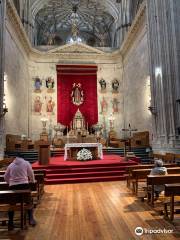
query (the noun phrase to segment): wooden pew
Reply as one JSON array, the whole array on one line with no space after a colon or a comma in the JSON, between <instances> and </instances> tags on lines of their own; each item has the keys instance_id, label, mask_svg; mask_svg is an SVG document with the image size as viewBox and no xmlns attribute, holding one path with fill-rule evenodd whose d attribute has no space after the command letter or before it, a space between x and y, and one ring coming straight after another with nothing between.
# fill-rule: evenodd
<instances>
[{"instance_id":1,"label":"wooden pew","mask_svg":"<svg viewBox=\"0 0 180 240\"><path fill-rule=\"evenodd\" d=\"M37 182L37 186L38 196L39 196L38 200L39 202L44 192L44 174L42 173L37 173L39 174L35 174L35 179Z\"/></svg>"},{"instance_id":2,"label":"wooden pew","mask_svg":"<svg viewBox=\"0 0 180 240\"><path fill-rule=\"evenodd\" d=\"M28 201L30 197L31 191L29 190L8 190L6 191L0 191L0 212L16 211L20 211L20 215L21 229L24 229L25 223L25 211L31 207L30 204L26 204Z\"/></svg>"},{"instance_id":3,"label":"wooden pew","mask_svg":"<svg viewBox=\"0 0 180 240\"><path fill-rule=\"evenodd\" d=\"M138 184L140 180L144 182L146 182L147 175L149 175L151 171L152 167L151 169L136 169L132 171L132 175L133 191L136 195L138 191ZM177 174L179 173L180 175L180 167L171 167L167 168L167 170L168 174Z\"/></svg>"},{"instance_id":4,"label":"wooden pew","mask_svg":"<svg viewBox=\"0 0 180 240\"><path fill-rule=\"evenodd\" d=\"M175 161L175 154L171 153L166 153L164 157L163 158L163 162L166 163L174 163Z\"/></svg>"},{"instance_id":5,"label":"wooden pew","mask_svg":"<svg viewBox=\"0 0 180 240\"><path fill-rule=\"evenodd\" d=\"M12 157L8 157L10 158L5 158L2 160L0 160L0 169L2 169L3 167L3 169L7 167L10 163L13 163L11 162L15 159Z\"/></svg>"},{"instance_id":6,"label":"wooden pew","mask_svg":"<svg viewBox=\"0 0 180 240\"><path fill-rule=\"evenodd\" d=\"M136 165L128 166L127 169L128 174L127 179L127 187L130 187L130 185L132 178L132 171L136 169L147 169L151 168L150 169L154 168L154 164L144 164L142 165ZM178 166L174 163L172 164L164 164L163 166L167 168L175 167Z\"/></svg>"},{"instance_id":7,"label":"wooden pew","mask_svg":"<svg viewBox=\"0 0 180 240\"><path fill-rule=\"evenodd\" d=\"M170 197L170 220L173 221L174 219L174 208L175 204L174 200L175 196L180 196L180 183L177 183L173 184L165 184L165 195L166 197ZM168 209L167 211L168 206L168 202L165 202L164 205L164 216L165 218L169 218L168 215ZM176 202L179 204L180 206L180 202Z\"/></svg>"},{"instance_id":8,"label":"wooden pew","mask_svg":"<svg viewBox=\"0 0 180 240\"><path fill-rule=\"evenodd\" d=\"M34 169L33 168L34 174L41 174L39 173L44 174L44 178L46 175L46 170L44 169L36 169L38 170ZM0 170L0 175L4 175L5 174L5 170Z\"/></svg>"},{"instance_id":9,"label":"wooden pew","mask_svg":"<svg viewBox=\"0 0 180 240\"><path fill-rule=\"evenodd\" d=\"M154 206L154 186L157 185L163 185L173 183L180 183L180 174L169 174L165 175L153 175L155 176L151 175L147 176L147 191L148 203L149 201L151 205Z\"/></svg>"},{"instance_id":10,"label":"wooden pew","mask_svg":"<svg viewBox=\"0 0 180 240\"><path fill-rule=\"evenodd\" d=\"M38 199L38 201L40 200L44 192L44 179L46 175L46 171L43 169L41 170L34 170L35 179L37 182ZM4 182L4 177L5 171L0 171L0 182Z\"/></svg>"},{"instance_id":11,"label":"wooden pew","mask_svg":"<svg viewBox=\"0 0 180 240\"><path fill-rule=\"evenodd\" d=\"M36 183L30 183L31 196L33 200L33 204L35 207L38 202L38 198L39 200L40 196L38 196L38 192L37 188L38 190L37 185L37 181L34 182ZM10 190L9 188L9 184L5 182L0 182L0 191Z\"/></svg>"}]
</instances>

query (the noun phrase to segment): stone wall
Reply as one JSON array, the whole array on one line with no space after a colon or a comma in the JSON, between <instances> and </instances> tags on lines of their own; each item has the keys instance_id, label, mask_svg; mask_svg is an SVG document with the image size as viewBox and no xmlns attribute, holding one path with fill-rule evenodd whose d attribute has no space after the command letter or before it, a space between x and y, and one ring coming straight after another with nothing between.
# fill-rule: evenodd
<instances>
[{"instance_id":1,"label":"stone wall","mask_svg":"<svg viewBox=\"0 0 180 240\"><path fill-rule=\"evenodd\" d=\"M148 51L147 32L145 23L146 23L145 19L144 21L139 27L139 29L128 47L128 48L123 56L123 63L124 69L123 73L124 89L124 120L125 128L127 128L130 122L132 128L136 128L140 131L148 131L152 132L152 117L150 111L147 109L150 105L150 81L149 72Z\"/></svg>"},{"instance_id":2,"label":"stone wall","mask_svg":"<svg viewBox=\"0 0 180 240\"><path fill-rule=\"evenodd\" d=\"M28 100L29 94L29 75L28 62L28 58L27 54L24 49L16 34L15 30L7 16L6 26L5 45L5 70L6 76L5 89L5 93L6 103L8 108L8 112L5 117L5 127L6 133L17 134L24 134L28 135L28 120L29 122L28 112L29 104Z\"/></svg>"},{"instance_id":3,"label":"stone wall","mask_svg":"<svg viewBox=\"0 0 180 240\"><path fill-rule=\"evenodd\" d=\"M54 59L52 56L48 58L48 63L43 57L37 60L37 59L32 60L29 67L30 77L30 87L29 94L32 95L32 99L30 109L30 114L31 118L30 123L30 130L32 139L37 139L42 130L41 118L44 117L48 118L47 128L50 134L54 135L53 126L57 124L57 83L56 64L58 64L58 59ZM97 77L97 81L98 89L97 88L98 96L98 103L99 123L104 125L106 127L106 131L103 133L106 135L110 128L108 119L113 111L113 99L117 99L118 103L118 108L119 112L114 113L115 121L115 128L118 133L119 129L123 127L123 107L122 70L122 66L118 63L114 63L113 61L109 61L105 62L97 59L97 62L93 60L98 67ZM54 86L54 93L47 93L46 80L48 77L52 77L55 83ZM42 103L43 103L41 113L39 114L34 112L34 100L39 96ZM34 81L35 77L39 77L42 81L42 85L41 92L38 93L34 91ZM55 105L52 115L46 112L47 102L51 96ZM117 78L120 84L119 93L112 93L112 81ZM106 82L107 86L105 92L102 92L100 87L99 80L103 78ZM102 114L101 103L104 98L107 103L107 111ZM86 59L82 60L82 64L88 64ZM78 62L78 59L73 62L75 63ZM69 64L73 64L70 61Z\"/></svg>"}]
</instances>

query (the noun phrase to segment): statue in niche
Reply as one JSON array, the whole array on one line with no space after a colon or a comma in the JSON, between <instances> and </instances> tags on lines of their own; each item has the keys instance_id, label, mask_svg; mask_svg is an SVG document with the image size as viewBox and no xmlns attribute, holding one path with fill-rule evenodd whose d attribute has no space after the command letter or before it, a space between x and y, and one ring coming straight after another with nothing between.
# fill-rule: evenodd
<instances>
[{"instance_id":1,"label":"statue in niche","mask_svg":"<svg viewBox=\"0 0 180 240\"><path fill-rule=\"evenodd\" d=\"M101 114L105 114L106 113L108 108L108 104L104 97L103 98L101 102L100 101L101 109Z\"/></svg>"},{"instance_id":2,"label":"statue in niche","mask_svg":"<svg viewBox=\"0 0 180 240\"><path fill-rule=\"evenodd\" d=\"M114 93L118 93L119 87L119 81L116 79L115 78L112 82L112 92Z\"/></svg>"},{"instance_id":3,"label":"statue in niche","mask_svg":"<svg viewBox=\"0 0 180 240\"><path fill-rule=\"evenodd\" d=\"M34 112L40 114L41 114L42 106L43 103L41 101L40 96L36 96L35 100L34 101L34 106L33 104L34 108Z\"/></svg>"},{"instance_id":4,"label":"statue in niche","mask_svg":"<svg viewBox=\"0 0 180 240\"><path fill-rule=\"evenodd\" d=\"M78 84L74 83L73 84L71 95L72 103L77 106L81 105L84 101L84 95L81 84L79 82Z\"/></svg>"},{"instance_id":5,"label":"statue in niche","mask_svg":"<svg viewBox=\"0 0 180 240\"><path fill-rule=\"evenodd\" d=\"M52 114L54 114L54 111L55 103L52 98L53 97L49 97L49 100L47 101L46 108L46 112Z\"/></svg>"},{"instance_id":6,"label":"statue in niche","mask_svg":"<svg viewBox=\"0 0 180 240\"><path fill-rule=\"evenodd\" d=\"M52 77L48 77L46 80L46 84L47 92L50 93L54 92L54 79Z\"/></svg>"},{"instance_id":7,"label":"statue in niche","mask_svg":"<svg viewBox=\"0 0 180 240\"><path fill-rule=\"evenodd\" d=\"M102 78L99 82L101 89L101 91L105 91L106 89L106 81L103 79Z\"/></svg>"},{"instance_id":8,"label":"statue in niche","mask_svg":"<svg viewBox=\"0 0 180 240\"><path fill-rule=\"evenodd\" d=\"M34 92L39 93L41 93L42 81L39 77L36 77L34 80L34 89L35 87Z\"/></svg>"},{"instance_id":9,"label":"statue in niche","mask_svg":"<svg viewBox=\"0 0 180 240\"><path fill-rule=\"evenodd\" d=\"M119 105L118 107L119 103L119 100L118 102L117 98L114 98L112 102L113 113L118 113L119 111Z\"/></svg>"}]
</instances>

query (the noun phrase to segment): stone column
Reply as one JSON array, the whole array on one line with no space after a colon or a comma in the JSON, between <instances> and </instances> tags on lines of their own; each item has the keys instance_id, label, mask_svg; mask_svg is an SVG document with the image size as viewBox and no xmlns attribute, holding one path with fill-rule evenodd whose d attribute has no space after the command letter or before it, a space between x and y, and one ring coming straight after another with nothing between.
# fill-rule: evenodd
<instances>
[{"instance_id":1,"label":"stone column","mask_svg":"<svg viewBox=\"0 0 180 240\"><path fill-rule=\"evenodd\" d=\"M4 56L5 58L4 49L4 44L5 22L6 4L6 0L0 0L0 159L4 151L4 122L3 109L4 91Z\"/></svg>"},{"instance_id":2,"label":"stone column","mask_svg":"<svg viewBox=\"0 0 180 240\"><path fill-rule=\"evenodd\" d=\"M180 97L180 75L179 71L180 67L180 57L178 54L178 45L180 33L180 24L179 17L180 11L179 0L147 0L147 13L148 33L150 64L151 86L151 92L152 98L151 107L154 120L154 132L153 149L156 151L165 151L178 152L180 145L180 104L178 100Z\"/></svg>"}]
</instances>

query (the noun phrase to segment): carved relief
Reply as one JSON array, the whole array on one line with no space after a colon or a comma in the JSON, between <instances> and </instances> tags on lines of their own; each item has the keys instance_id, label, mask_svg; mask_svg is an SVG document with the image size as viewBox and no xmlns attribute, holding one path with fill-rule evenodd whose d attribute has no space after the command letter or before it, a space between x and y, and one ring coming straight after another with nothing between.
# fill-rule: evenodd
<instances>
[{"instance_id":1,"label":"carved relief","mask_svg":"<svg viewBox=\"0 0 180 240\"><path fill-rule=\"evenodd\" d=\"M119 91L119 85L120 85L118 80L116 79L115 78L112 82L112 92L114 93L118 93Z\"/></svg>"},{"instance_id":2,"label":"carved relief","mask_svg":"<svg viewBox=\"0 0 180 240\"><path fill-rule=\"evenodd\" d=\"M35 77L34 82L34 92L37 93L41 93L42 81L39 77Z\"/></svg>"},{"instance_id":3,"label":"carved relief","mask_svg":"<svg viewBox=\"0 0 180 240\"><path fill-rule=\"evenodd\" d=\"M53 93L54 91L54 79L52 77L48 77L46 80L46 84L47 92L49 93Z\"/></svg>"},{"instance_id":4,"label":"carved relief","mask_svg":"<svg viewBox=\"0 0 180 240\"><path fill-rule=\"evenodd\" d=\"M103 78L101 79L100 79L99 83L101 88L101 92L105 92L106 90L106 82Z\"/></svg>"}]
</instances>

